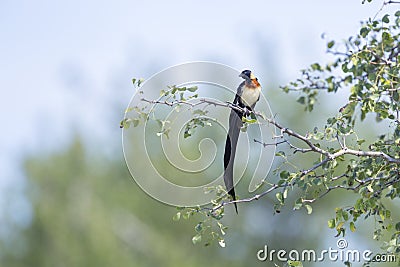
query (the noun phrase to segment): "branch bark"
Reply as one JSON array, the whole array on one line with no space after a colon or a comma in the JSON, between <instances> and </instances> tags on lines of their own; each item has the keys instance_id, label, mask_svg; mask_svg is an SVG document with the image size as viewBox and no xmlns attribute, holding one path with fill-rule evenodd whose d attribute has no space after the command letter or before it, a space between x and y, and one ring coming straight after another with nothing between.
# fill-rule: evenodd
<instances>
[{"instance_id":1,"label":"branch bark","mask_svg":"<svg viewBox=\"0 0 400 267\"><path fill-rule=\"evenodd\" d=\"M342 143L338 140L340 145L340 149L334 153L332 153L317 146L307 137L297 132L282 125L272 118L269 118L258 112L250 111L250 113L254 113L255 115L268 123L273 125L281 131L280 139L286 135L302 141L308 148L300 148L291 144L288 140L279 141L275 143L264 143L261 141L254 139L254 142L258 143L264 146L278 145L286 143L296 152L300 152L304 153L313 152L323 155L325 158L310 168L302 171L300 175L300 178L319 168L326 163L339 157L345 155L351 155L359 157L367 157L380 158L384 159L387 163L400 165L400 158L396 158L380 151L368 151L356 150L348 148L344 142ZM228 108L242 112L245 112L245 110L234 104L227 102L223 102L202 98L195 102L190 102L182 100L167 101L149 100L143 98L142 101L153 104L161 104L171 106L171 107L180 104L187 105L193 107L204 104L218 106ZM263 197L276 189L288 186L288 184L282 185L273 184L268 190L249 198L242 199L223 202L211 209L212 213L223 207L230 204L251 202L259 199ZM356 190L359 186L349 188L339 185L330 187L320 197L324 196L334 189L342 188L348 190ZM312 202L316 199L312 200L305 200L305 202ZM336 176L338 179L347 175Z\"/></svg>"}]
</instances>

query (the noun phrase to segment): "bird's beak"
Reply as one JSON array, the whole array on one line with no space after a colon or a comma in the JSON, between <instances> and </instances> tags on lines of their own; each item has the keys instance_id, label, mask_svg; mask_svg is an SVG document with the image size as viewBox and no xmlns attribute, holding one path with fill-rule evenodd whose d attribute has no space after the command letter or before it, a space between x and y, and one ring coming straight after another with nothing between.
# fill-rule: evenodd
<instances>
[{"instance_id":1,"label":"bird's beak","mask_svg":"<svg viewBox=\"0 0 400 267\"><path fill-rule=\"evenodd\" d=\"M240 73L239 77L244 78L245 80L246 76L242 73Z\"/></svg>"}]
</instances>

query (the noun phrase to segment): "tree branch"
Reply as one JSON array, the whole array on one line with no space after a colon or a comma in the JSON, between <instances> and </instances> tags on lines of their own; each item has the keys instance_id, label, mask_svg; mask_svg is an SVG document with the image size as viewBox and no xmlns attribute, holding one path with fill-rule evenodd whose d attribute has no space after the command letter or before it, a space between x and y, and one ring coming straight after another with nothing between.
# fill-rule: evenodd
<instances>
[{"instance_id":1,"label":"tree branch","mask_svg":"<svg viewBox=\"0 0 400 267\"><path fill-rule=\"evenodd\" d=\"M325 158L310 168L300 172L300 178L319 168L326 163L339 157L345 155L352 155L360 157L368 157L381 158L389 163L400 164L400 158L395 158L381 151L364 151L347 148L345 142L341 143L338 135L337 138L341 149L334 153L331 153L313 144L309 138L281 125L272 118L265 117L261 112L249 111L268 123L273 125L281 131L279 138L284 138L285 134L296 139L300 140L306 144L308 148L300 148L291 144L287 139L273 143L267 143L254 139L254 142L258 143L264 146L275 146L286 143L294 150L294 153L299 152L303 153L314 152L325 156ZM165 101L153 100L149 100L142 98L142 101L152 104L161 104L171 106L181 104L193 107L203 104L225 107L242 112L246 111L244 109L234 104L227 102L221 102L204 98L198 99L198 102L190 102L183 100ZM245 203L257 200L268 194L278 188L285 187L289 184L279 185L273 184L268 190L249 198L222 202L209 211L214 212L223 207L235 203ZM365 181L354 187L345 187L341 185L338 185L330 187L321 195L317 198L323 197L331 191L340 188L348 190L357 190L358 187L365 183ZM346 176L345 174L336 177L336 180ZM312 203L315 199L310 200L305 200L303 201Z\"/></svg>"},{"instance_id":2,"label":"tree branch","mask_svg":"<svg viewBox=\"0 0 400 267\"><path fill-rule=\"evenodd\" d=\"M211 209L211 212L214 212L223 207L227 205L233 204L236 203L245 203L254 201L259 199L263 197L276 189L281 187L285 187L287 185L282 185L280 186L276 184L273 184L269 189L261 193L249 198L234 200L230 201L222 202L218 205Z\"/></svg>"},{"instance_id":3,"label":"tree branch","mask_svg":"<svg viewBox=\"0 0 400 267\"><path fill-rule=\"evenodd\" d=\"M395 158L383 152L379 151L367 151L355 150L347 148L344 144L341 144L342 148L335 153L331 153L314 145L308 138L292 130L284 127L275 121L271 119L267 118L262 118L269 123L274 125L279 129L281 129L281 132L298 139L304 142L310 148L305 152L313 151L326 156L327 158L323 161L318 164L318 167L327 161L332 160L343 155L348 154L357 156L376 157L381 157L387 161L387 162L392 163L400 164L400 158ZM260 115L257 112L256 115Z\"/></svg>"}]
</instances>

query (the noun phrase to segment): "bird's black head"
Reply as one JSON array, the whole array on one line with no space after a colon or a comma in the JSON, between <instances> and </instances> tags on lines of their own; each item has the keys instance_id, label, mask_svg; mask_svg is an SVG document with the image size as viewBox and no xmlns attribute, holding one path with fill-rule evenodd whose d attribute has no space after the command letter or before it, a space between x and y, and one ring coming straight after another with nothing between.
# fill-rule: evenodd
<instances>
[{"instance_id":1,"label":"bird's black head","mask_svg":"<svg viewBox=\"0 0 400 267\"><path fill-rule=\"evenodd\" d=\"M240 77L242 77L244 79L251 79L251 74L253 73L249 70L244 70L244 72L243 70L239 76Z\"/></svg>"}]
</instances>

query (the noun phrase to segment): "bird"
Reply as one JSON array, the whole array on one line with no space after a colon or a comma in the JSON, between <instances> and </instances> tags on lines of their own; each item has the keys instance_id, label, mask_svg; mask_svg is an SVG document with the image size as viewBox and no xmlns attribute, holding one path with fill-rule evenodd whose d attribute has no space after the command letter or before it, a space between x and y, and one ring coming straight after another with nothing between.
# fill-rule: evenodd
<instances>
[{"instance_id":1,"label":"bird","mask_svg":"<svg viewBox=\"0 0 400 267\"><path fill-rule=\"evenodd\" d=\"M236 198L233 180L233 168L237 145L240 130L243 125L242 118L250 115L260 98L261 90L261 86L257 79L251 71L246 69L241 72L239 76L245 80L237 87L237 92L234 99L233 104L243 109L243 112L232 108L229 117L229 127L226 139L224 155L224 182L228 193L234 201ZM238 214L237 204L234 202L236 213Z\"/></svg>"}]
</instances>

